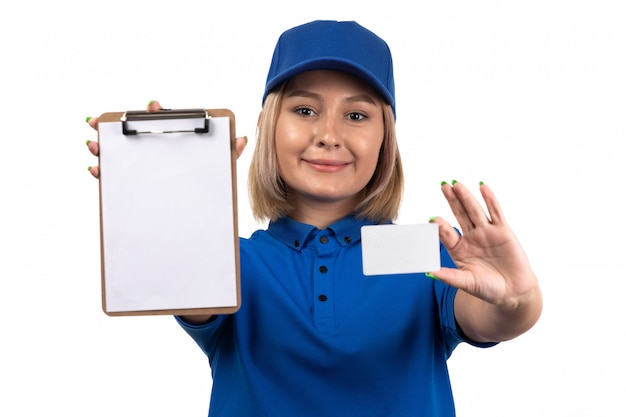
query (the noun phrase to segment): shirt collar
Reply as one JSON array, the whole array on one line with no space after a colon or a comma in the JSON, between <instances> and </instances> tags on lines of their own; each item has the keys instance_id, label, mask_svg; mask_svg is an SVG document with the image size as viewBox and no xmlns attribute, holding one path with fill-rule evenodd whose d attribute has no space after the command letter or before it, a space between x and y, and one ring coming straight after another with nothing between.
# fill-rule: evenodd
<instances>
[{"instance_id":1,"label":"shirt collar","mask_svg":"<svg viewBox=\"0 0 626 417\"><path fill-rule=\"evenodd\" d=\"M288 246L299 251L320 231L314 226L298 222L288 217L284 217L269 223L268 230L273 236ZM358 219L351 215L332 224L326 229L330 231L329 234L335 237L338 243L343 246L347 246L360 241L361 237L361 226L376 224L378 223L367 219Z\"/></svg>"}]
</instances>

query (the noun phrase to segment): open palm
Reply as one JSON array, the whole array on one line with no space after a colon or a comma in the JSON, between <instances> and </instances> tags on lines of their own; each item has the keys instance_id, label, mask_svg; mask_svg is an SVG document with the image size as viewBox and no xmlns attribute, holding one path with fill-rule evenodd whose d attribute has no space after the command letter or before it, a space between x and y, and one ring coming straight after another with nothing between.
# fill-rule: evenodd
<instances>
[{"instance_id":1,"label":"open palm","mask_svg":"<svg viewBox=\"0 0 626 417\"><path fill-rule=\"evenodd\" d=\"M452 185L443 182L442 190L461 228L461 235L447 222L439 217L432 221L439 223L440 239L448 250L458 269L444 268L431 274L437 278L493 305L512 306L523 296L537 286L536 278L524 251L505 219L498 202L490 188L481 183L480 191L489 213L485 213L480 204L463 184L453 181Z\"/></svg>"}]
</instances>

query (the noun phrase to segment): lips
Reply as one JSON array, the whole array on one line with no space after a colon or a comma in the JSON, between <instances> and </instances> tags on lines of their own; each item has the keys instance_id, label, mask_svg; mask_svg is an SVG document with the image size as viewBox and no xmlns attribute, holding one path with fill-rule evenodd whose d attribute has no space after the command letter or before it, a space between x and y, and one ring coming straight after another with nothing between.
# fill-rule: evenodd
<instances>
[{"instance_id":1,"label":"lips","mask_svg":"<svg viewBox=\"0 0 626 417\"><path fill-rule=\"evenodd\" d=\"M315 170L321 172L326 172L331 173L340 171L346 168L350 164L351 163L339 160L319 159L305 159L304 162L309 166Z\"/></svg>"}]
</instances>

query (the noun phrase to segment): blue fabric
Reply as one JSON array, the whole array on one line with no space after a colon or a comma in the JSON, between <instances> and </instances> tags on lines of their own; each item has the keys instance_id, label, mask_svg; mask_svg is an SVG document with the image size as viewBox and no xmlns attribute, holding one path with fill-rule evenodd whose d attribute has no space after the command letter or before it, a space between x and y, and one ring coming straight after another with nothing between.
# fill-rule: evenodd
<instances>
[{"instance_id":1,"label":"blue fabric","mask_svg":"<svg viewBox=\"0 0 626 417\"><path fill-rule=\"evenodd\" d=\"M347 72L364 80L378 91L386 102L391 105L395 116L395 89L392 58L389 48L385 41L372 32L353 21L340 22L327 20L318 20L295 27L286 31L280 36L274 51L266 83L263 101L272 90L288 79L305 71L327 69Z\"/></svg>"},{"instance_id":2,"label":"blue fabric","mask_svg":"<svg viewBox=\"0 0 626 417\"><path fill-rule=\"evenodd\" d=\"M268 230L255 232L250 239L241 239L241 309L233 315L220 317L206 325L189 325L178 319L180 324L208 356L212 370L213 387L209 416L286 416L290 417L351 416L453 416L455 412L446 361L463 336L457 332L453 306L456 289L420 274L384 276L363 276L359 228L369 222L348 217L323 230L285 218L269 225ZM442 245L442 262L446 267L454 265Z\"/></svg>"}]
</instances>

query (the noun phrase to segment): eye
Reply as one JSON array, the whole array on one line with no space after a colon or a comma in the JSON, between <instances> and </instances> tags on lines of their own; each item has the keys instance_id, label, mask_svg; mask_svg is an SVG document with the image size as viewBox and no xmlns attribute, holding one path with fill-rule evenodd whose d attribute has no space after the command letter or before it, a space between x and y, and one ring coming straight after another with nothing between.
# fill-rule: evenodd
<instances>
[{"instance_id":1,"label":"eye","mask_svg":"<svg viewBox=\"0 0 626 417\"><path fill-rule=\"evenodd\" d=\"M294 109L294 112L299 115L306 117L309 117L314 115L315 113L311 108L302 106Z\"/></svg>"},{"instance_id":2,"label":"eye","mask_svg":"<svg viewBox=\"0 0 626 417\"><path fill-rule=\"evenodd\" d=\"M358 121L367 119L367 117L365 114L358 112L350 112L347 117L351 120L354 121Z\"/></svg>"}]
</instances>

